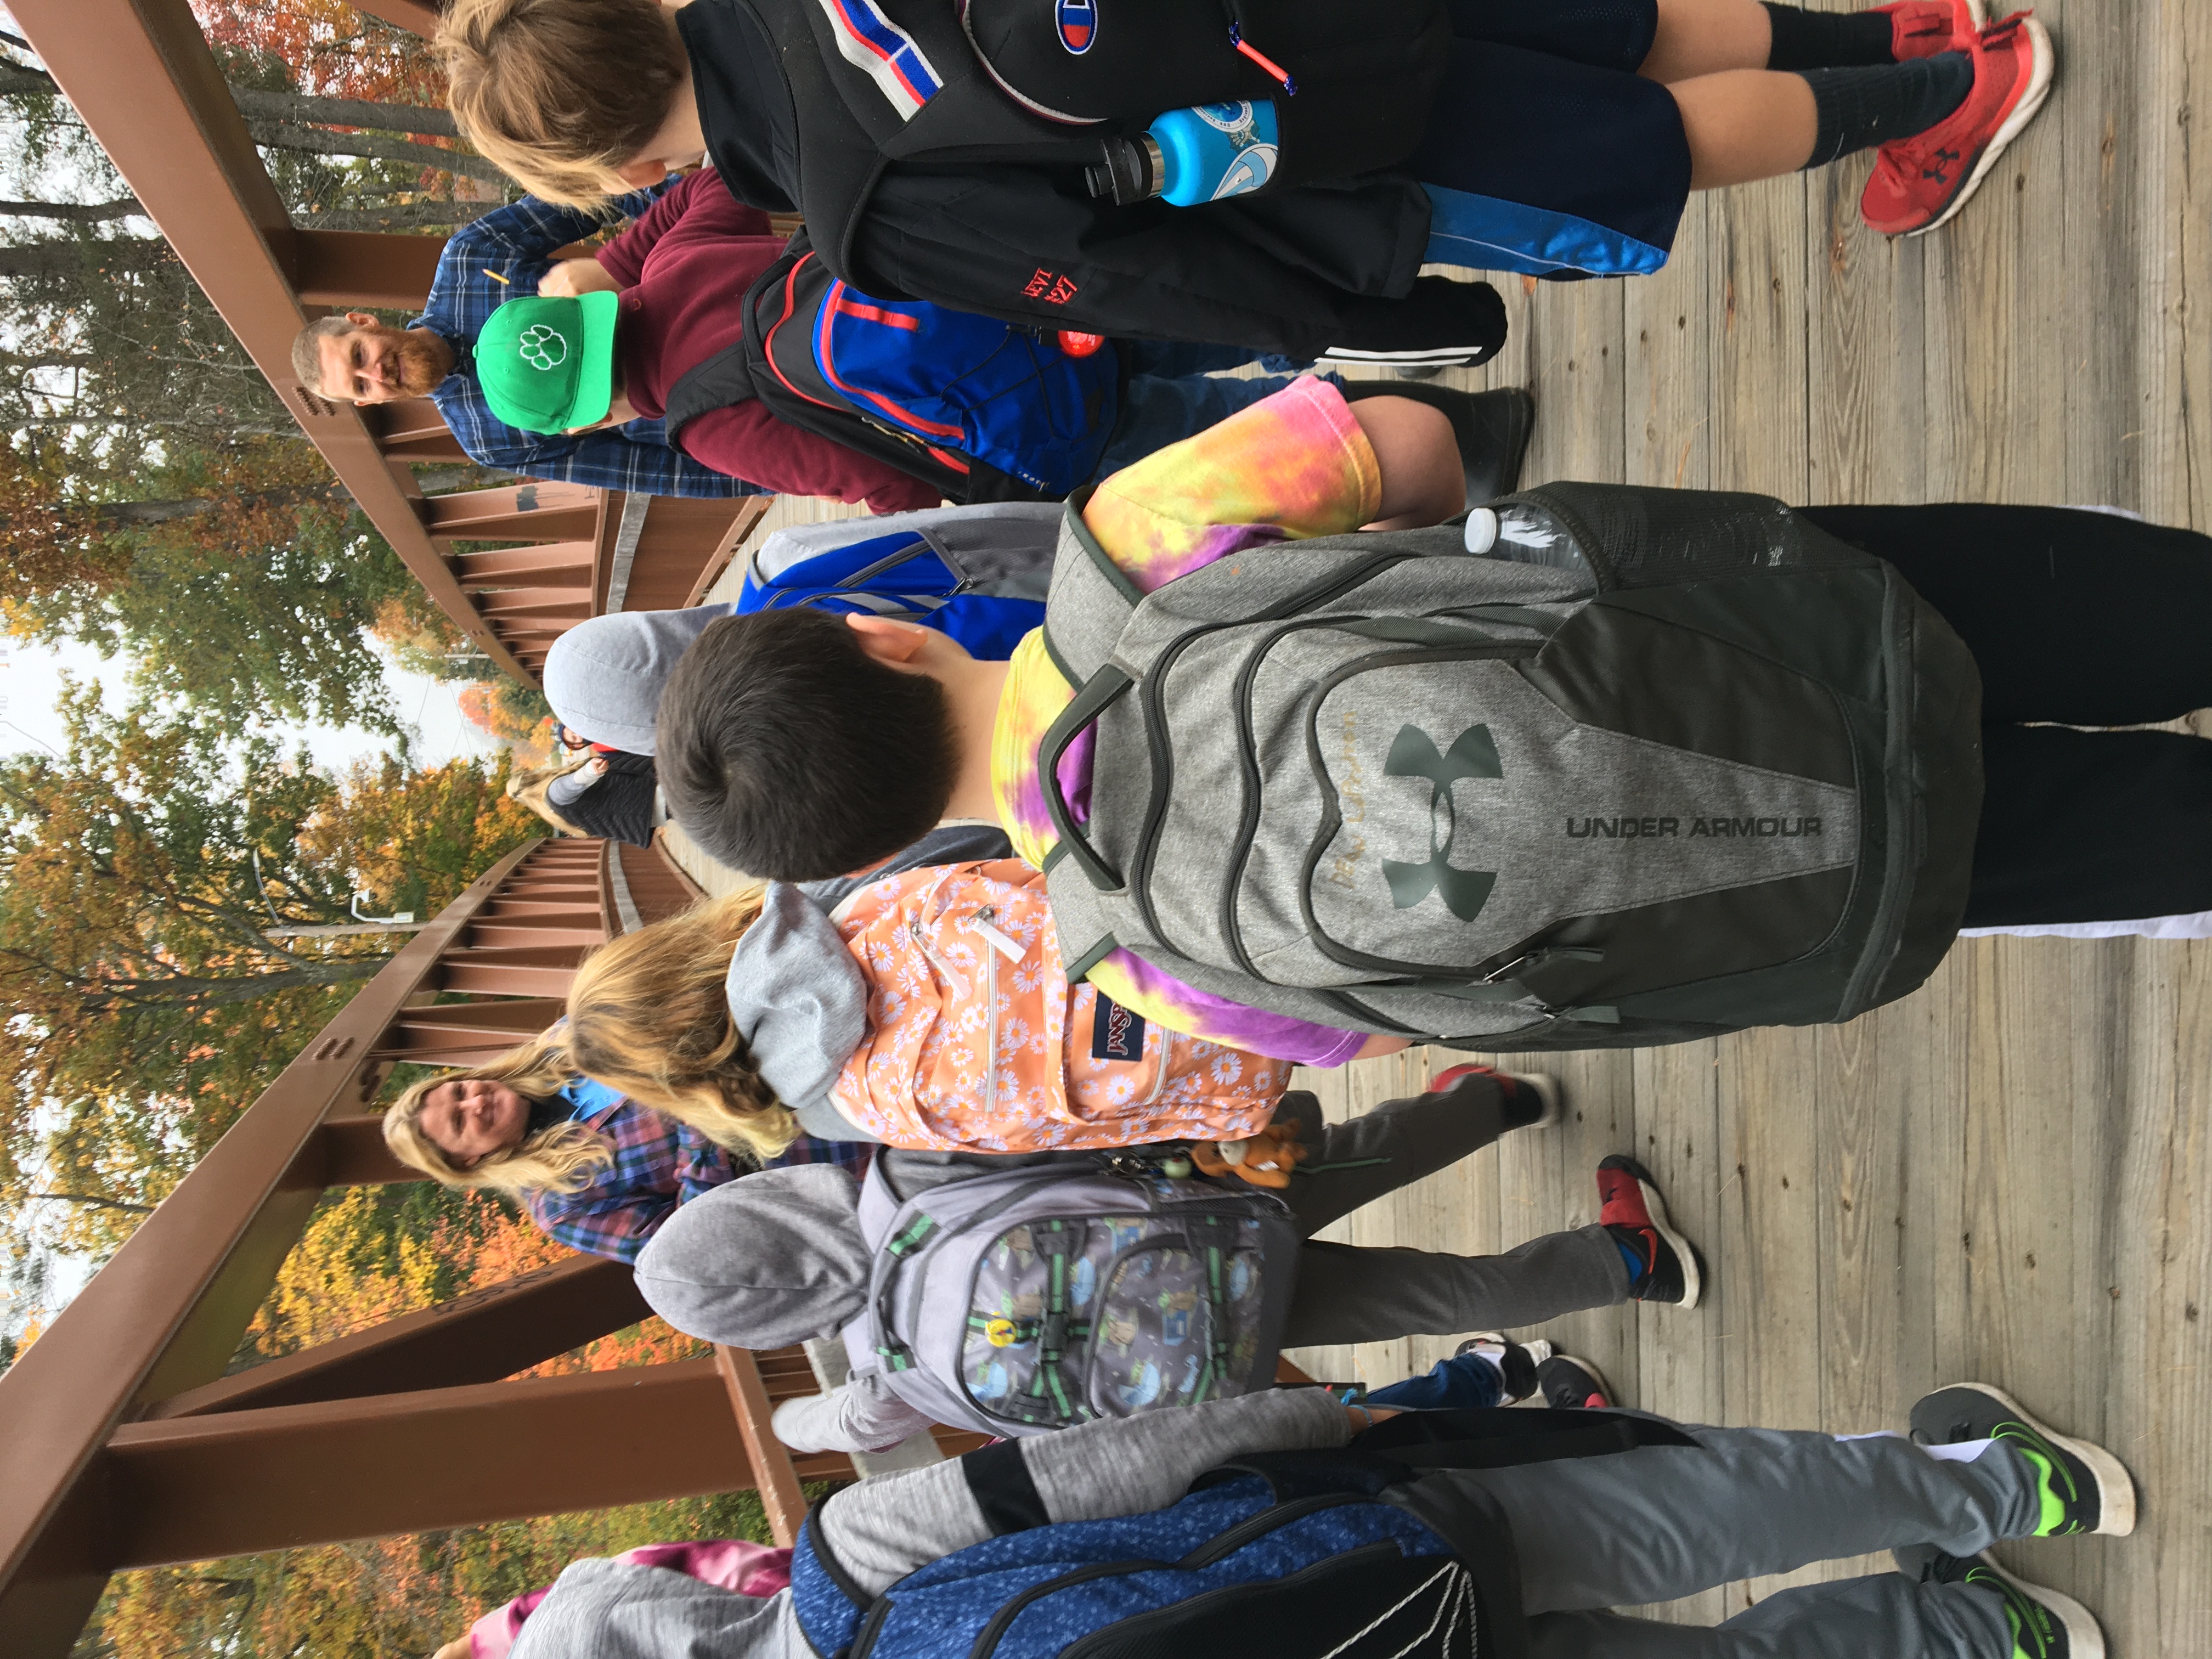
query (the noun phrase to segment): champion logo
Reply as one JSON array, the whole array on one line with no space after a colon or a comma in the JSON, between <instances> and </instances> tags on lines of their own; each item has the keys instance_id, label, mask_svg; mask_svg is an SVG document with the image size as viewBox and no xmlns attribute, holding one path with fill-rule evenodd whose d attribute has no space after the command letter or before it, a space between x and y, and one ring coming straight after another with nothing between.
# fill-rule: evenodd
<instances>
[{"instance_id":1,"label":"champion logo","mask_svg":"<svg viewBox=\"0 0 2212 1659\"><path fill-rule=\"evenodd\" d=\"M549 371L565 361L567 354L567 341L559 331L545 325L537 325L525 331L518 338L519 353L524 361L540 371Z\"/></svg>"},{"instance_id":2,"label":"champion logo","mask_svg":"<svg viewBox=\"0 0 2212 1659\"><path fill-rule=\"evenodd\" d=\"M1097 8L1092 0L1055 0L1054 21L1059 38L1065 49L1073 56L1086 53L1095 41L1098 26Z\"/></svg>"}]
</instances>

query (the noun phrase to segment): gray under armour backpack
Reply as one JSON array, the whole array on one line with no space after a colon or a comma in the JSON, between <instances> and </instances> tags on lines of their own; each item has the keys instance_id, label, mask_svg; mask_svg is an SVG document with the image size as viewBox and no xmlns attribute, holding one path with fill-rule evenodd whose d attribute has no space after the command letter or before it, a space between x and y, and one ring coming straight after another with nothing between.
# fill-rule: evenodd
<instances>
[{"instance_id":1,"label":"gray under armour backpack","mask_svg":"<svg viewBox=\"0 0 2212 1659\"><path fill-rule=\"evenodd\" d=\"M1045 792L1060 842L1048 865L1050 895L1071 979L1118 945L1203 991L1328 1024L1501 1049L1647 1045L1759 1025L1843 1021L1912 990L1949 947L1965 903L1981 793L1978 671L1961 641L1891 566L1829 537L1767 497L1563 483L1502 499L1495 550L1470 555L1461 526L1275 544L1223 559L1141 596L1096 545L1070 503L1047 610L1047 644L1079 693L1041 744L1044 779L1084 732L1094 733L1090 818L1079 823L1056 786Z\"/></svg>"},{"instance_id":2,"label":"gray under armour backpack","mask_svg":"<svg viewBox=\"0 0 2212 1659\"><path fill-rule=\"evenodd\" d=\"M1196 1403L1272 1387L1291 1287L1298 1238L1281 1200L1242 1183L1170 1177L1133 1154L1054 1158L952 1180L901 1201L880 1158L862 1188L858 1219L875 1257L866 1311L842 1333L855 1371L878 1370L900 1398L941 1423L1003 1437L1042 1433L1096 1419Z\"/></svg>"}]
</instances>

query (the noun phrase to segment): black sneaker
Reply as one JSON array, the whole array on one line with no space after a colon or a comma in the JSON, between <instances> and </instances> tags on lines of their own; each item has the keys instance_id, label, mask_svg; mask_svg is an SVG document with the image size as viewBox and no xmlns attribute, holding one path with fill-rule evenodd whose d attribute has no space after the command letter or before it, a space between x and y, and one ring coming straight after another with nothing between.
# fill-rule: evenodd
<instances>
[{"instance_id":1,"label":"black sneaker","mask_svg":"<svg viewBox=\"0 0 2212 1659\"><path fill-rule=\"evenodd\" d=\"M1522 1344L1504 1333L1486 1332L1472 1336L1455 1349L1454 1358L1479 1352L1496 1364L1501 1375L1503 1396L1506 1403L1516 1403L1531 1396L1537 1391L1539 1367L1553 1355L1553 1344L1539 1338Z\"/></svg>"},{"instance_id":2,"label":"black sneaker","mask_svg":"<svg viewBox=\"0 0 2212 1659\"><path fill-rule=\"evenodd\" d=\"M1559 1408L1606 1409L1613 1405L1611 1389L1599 1370L1588 1361L1556 1354L1536 1367L1537 1383L1547 1405Z\"/></svg>"},{"instance_id":3,"label":"black sneaker","mask_svg":"<svg viewBox=\"0 0 2212 1659\"><path fill-rule=\"evenodd\" d=\"M1400 397L1435 406L1449 418L1462 459L1468 506L1480 506L1515 489L1534 425L1534 402L1528 392L1516 386L1474 393L1425 383L1399 380L1348 382L1341 388L1348 400L1378 395Z\"/></svg>"},{"instance_id":4,"label":"black sneaker","mask_svg":"<svg viewBox=\"0 0 2212 1659\"><path fill-rule=\"evenodd\" d=\"M1595 1175L1601 1201L1599 1221L1626 1249L1638 1257L1642 1266L1633 1277L1629 1295L1636 1300L1677 1304L1686 1311L1697 1306L1702 1291L1703 1261L1691 1242L1671 1226L1664 1200L1651 1175L1638 1161L1624 1155L1613 1155L1602 1160Z\"/></svg>"},{"instance_id":5,"label":"black sneaker","mask_svg":"<svg viewBox=\"0 0 2212 1659\"><path fill-rule=\"evenodd\" d=\"M1912 1438L1926 1445L1992 1439L2003 1441L2035 1468L2043 1505L2038 1537L2089 1532L2126 1536L2136 1522L2136 1496L2131 1479L2116 1455L2093 1443L2058 1435L2026 1413L2014 1399L1993 1386L1972 1382L1943 1389L1923 1397L1914 1407L1910 1419Z\"/></svg>"},{"instance_id":6,"label":"black sneaker","mask_svg":"<svg viewBox=\"0 0 2212 1659\"><path fill-rule=\"evenodd\" d=\"M2106 1650L2100 1624L2083 1605L2054 1590L2028 1583L2004 1570L1985 1553L1972 1559L1958 1559L1927 1545L1902 1547L1892 1553L1900 1571L1918 1583L1960 1583L1985 1589L2002 1598L2013 1644L2012 1659L2103 1659Z\"/></svg>"}]
</instances>

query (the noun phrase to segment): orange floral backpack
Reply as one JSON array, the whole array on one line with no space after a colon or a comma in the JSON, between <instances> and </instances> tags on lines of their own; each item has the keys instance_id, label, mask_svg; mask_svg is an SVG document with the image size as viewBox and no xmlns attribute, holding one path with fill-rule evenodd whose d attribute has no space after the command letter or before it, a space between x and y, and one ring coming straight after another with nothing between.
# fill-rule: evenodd
<instances>
[{"instance_id":1,"label":"orange floral backpack","mask_svg":"<svg viewBox=\"0 0 2212 1659\"><path fill-rule=\"evenodd\" d=\"M869 1032L842 1071L833 1097L849 1119L895 1147L997 1152L1106 1148L1169 1139L1241 1139L1266 1126L1289 1081L1290 1064L1164 1030L1066 977L1042 873L1016 859L922 868L864 887L837 912L836 924L871 985Z\"/></svg>"}]
</instances>

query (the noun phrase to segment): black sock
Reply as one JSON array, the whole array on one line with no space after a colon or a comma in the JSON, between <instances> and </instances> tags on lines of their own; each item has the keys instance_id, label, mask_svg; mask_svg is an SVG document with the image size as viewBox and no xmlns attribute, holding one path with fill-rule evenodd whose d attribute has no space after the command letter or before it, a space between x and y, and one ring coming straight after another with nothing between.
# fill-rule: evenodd
<instances>
[{"instance_id":1,"label":"black sock","mask_svg":"<svg viewBox=\"0 0 2212 1659\"><path fill-rule=\"evenodd\" d=\"M1807 169L1829 163L1847 154L1923 132L1952 114L1964 102L1973 84L1973 65L1968 53L1955 52L1882 67L1832 68L1798 71L1812 88L1817 114L1816 138Z\"/></svg>"},{"instance_id":2,"label":"black sock","mask_svg":"<svg viewBox=\"0 0 2212 1659\"><path fill-rule=\"evenodd\" d=\"M1761 0L1771 21L1771 43L1766 68L1778 70L1863 66L1882 66L1893 64L1893 28L1890 17L1879 12L1834 13L1814 12Z\"/></svg>"}]
</instances>

